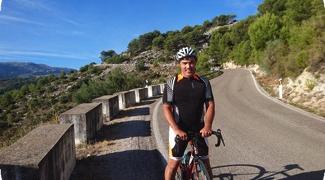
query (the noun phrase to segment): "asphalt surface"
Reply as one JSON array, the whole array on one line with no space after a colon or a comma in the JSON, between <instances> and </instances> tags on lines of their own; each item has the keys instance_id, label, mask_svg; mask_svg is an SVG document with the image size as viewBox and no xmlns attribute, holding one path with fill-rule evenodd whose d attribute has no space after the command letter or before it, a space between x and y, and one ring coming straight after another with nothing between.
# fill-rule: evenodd
<instances>
[{"instance_id":1,"label":"asphalt surface","mask_svg":"<svg viewBox=\"0 0 325 180\"><path fill-rule=\"evenodd\" d=\"M209 138L210 150L210 160L213 171L214 179L259 179L263 180L276 179L285 179L322 180L324 176L325 168L325 121L323 117L316 116L286 105L263 94L254 81L255 81L249 71L241 69L236 70L225 70L222 75L210 81L212 86L216 105L216 114L213 126L214 129L221 128L224 136L226 146L215 148L214 144L217 140L213 137ZM157 107L156 118L158 128L155 131L155 135L159 134L160 146L160 152L163 154L167 152L168 126L163 116L161 107Z\"/></svg>"},{"instance_id":2,"label":"asphalt surface","mask_svg":"<svg viewBox=\"0 0 325 180\"><path fill-rule=\"evenodd\" d=\"M152 110L155 104L156 99L150 99L132 107L121 111L117 117L108 122L104 122L102 130L96 138L94 144L89 144L86 149L80 149L77 151L78 157L75 168L71 176L70 180L148 180L163 179L164 168L161 162L161 154L157 149L151 126L152 122Z\"/></svg>"}]
</instances>

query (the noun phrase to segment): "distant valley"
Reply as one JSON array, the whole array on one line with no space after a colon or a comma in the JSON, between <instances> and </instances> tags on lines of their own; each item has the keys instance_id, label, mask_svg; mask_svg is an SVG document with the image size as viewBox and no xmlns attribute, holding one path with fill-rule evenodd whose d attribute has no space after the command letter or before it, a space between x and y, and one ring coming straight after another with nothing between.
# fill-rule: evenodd
<instances>
[{"instance_id":1,"label":"distant valley","mask_svg":"<svg viewBox=\"0 0 325 180\"><path fill-rule=\"evenodd\" d=\"M61 73L62 71L66 72L75 71L74 69L66 68L51 67L47 65L43 64L38 64L26 62L0 62L0 80L5 80L17 78L25 78L39 76L52 74L57 75Z\"/></svg>"},{"instance_id":2,"label":"distant valley","mask_svg":"<svg viewBox=\"0 0 325 180\"><path fill-rule=\"evenodd\" d=\"M21 86L32 82L35 81L36 77L41 76L53 74L55 75L59 75L62 71L66 73L73 71L77 71L75 69L65 68L51 67L43 64L39 64L24 62L0 62L0 94L1 94L9 90L14 89L21 87Z\"/></svg>"}]
</instances>

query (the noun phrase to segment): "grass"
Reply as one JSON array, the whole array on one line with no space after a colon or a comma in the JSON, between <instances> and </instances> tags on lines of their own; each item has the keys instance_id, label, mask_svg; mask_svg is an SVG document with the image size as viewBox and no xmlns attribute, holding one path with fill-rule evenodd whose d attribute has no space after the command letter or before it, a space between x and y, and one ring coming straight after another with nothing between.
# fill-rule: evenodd
<instances>
[{"instance_id":1,"label":"grass","mask_svg":"<svg viewBox=\"0 0 325 180\"><path fill-rule=\"evenodd\" d=\"M316 85L316 82L313 80L307 79L305 83L305 86L309 89L307 90L312 91Z\"/></svg>"},{"instance_id":2,"label":"grass","mask_svg":"<svg viewBox=\"0 0 325 180\"><path fill-rule=\"evenodd\" d=\"M116 144L107 140L102 140L104 141L99 141L92 144L81 144L76 147L76 155L78 160L81 159L91 156L93 156L102 152L106 150L108 146Z\"/></svg>"}]
</instances>

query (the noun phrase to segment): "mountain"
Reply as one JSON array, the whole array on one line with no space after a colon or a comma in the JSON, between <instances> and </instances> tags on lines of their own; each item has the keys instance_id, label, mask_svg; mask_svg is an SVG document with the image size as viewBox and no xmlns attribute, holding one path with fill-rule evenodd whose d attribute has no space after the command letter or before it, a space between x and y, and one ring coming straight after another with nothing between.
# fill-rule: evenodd
<instances>
[{"instance_id":1,"label":"mountain","mask_svg":"<svg viewBox=\"0 0 325 180\"><path fill-rule=\"evenodd\" d=\"M65 68L51 67L47 65L43 64L38 64L27 62L0 62L0 80L7 79L20 78L24 78L29 77L46 75L53 74L57 75L61 73L62 71L67 72L75 71L75 69Z\"/></svg>"}]
</instances>

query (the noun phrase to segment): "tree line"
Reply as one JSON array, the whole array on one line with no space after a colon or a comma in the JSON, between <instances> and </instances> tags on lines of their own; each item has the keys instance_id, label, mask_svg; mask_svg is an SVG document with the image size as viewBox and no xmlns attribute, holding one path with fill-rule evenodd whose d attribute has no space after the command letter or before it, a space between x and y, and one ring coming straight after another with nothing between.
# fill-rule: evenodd
<instances>
[{"instance_id":1,"label":"tree line","mask_svg":"<svg viewBox=\"0 0 325 180\"><path fill-rule=\"evenodd\" d=\"M301 73L306 67L317 68L324 58L325 9L322 0L266 0L259 5L257 14L240 21L232 26L223 26L234 22L236 15L223 15L217 16L211 20L206 20L202 25L190 26L185 26L181 31L170 31L163 33L156 31L146 33L132 40L128 45L127 51L121 54L117 54L112 50L100 52L102 60L109 63L114 62L123 62L140 53L147 50L160 50L164 52L164 57L160 57L160 61L171 61L174 54L180 47L187 46L191 46L196 48L200 51L199 56L199 64L198 68L202 70L207 70L211 67L229 61L233 61L237 64L243 65L258 64L268 73L281 77L295 77ZM214 31L211 36L205 34L211 27L222 26L218 30ZM208 43L207 48L203 48L204 43Z\"/></svg>"},{"instance_id":2,"label":"tree line","mask_svg":"<svg viewBox=\"0 0 325 180\"><path fill-rule=\"evenodd\" d=\"M191 46L196 48L201 49L204 43L208 42L209 36L203 34L212 27L225 25L233 22L236 16L234 15L221 15L213 18L211 21L207 20L201 25L191 26L187 26L183 27L181 31L170 31L163 33L157 30L143 34L129 42L128 47L126 52L118 54L113 50L102 51L100 54L100 57L103 62L114 63L120 63L124 61L128 60L144 51L151 50L164 51L164 56L159 58L162 61L171 61L173 55L180 47L187 46Z\"/></svg>"},{"instance_id":3,"label":"tree line","mask_svg":"<svg viewBox=\"0 0 325 180\"><path fill-rule=\"evenodd\" d=\"M265 0L258 8L258 15L251 16L230 28L225 28L215 32L212 36L209 47L201 54L203 61L207 61L206 56L213 59L213 63L220 63L232 60L238 64L245 65L254 64L258 64L266 71L271 74L281 77L295 77L301 73L306 67L310 66L314 67L322 61L324 57L325 21L325 10L321 1L317 0Z\"/></svg>"}]
</instances>

